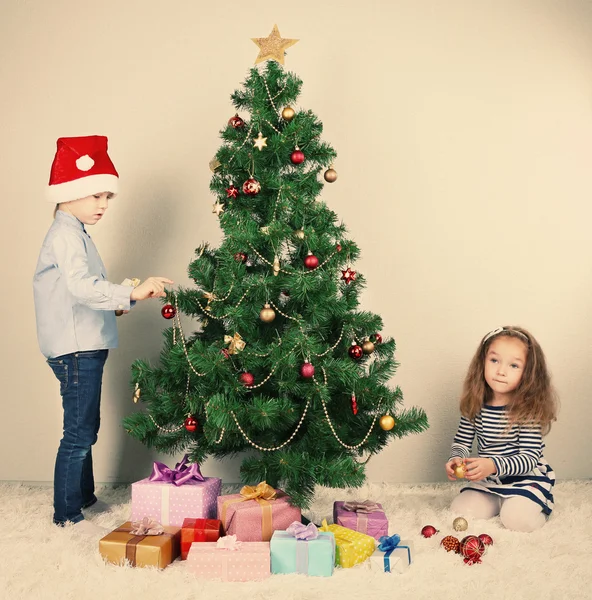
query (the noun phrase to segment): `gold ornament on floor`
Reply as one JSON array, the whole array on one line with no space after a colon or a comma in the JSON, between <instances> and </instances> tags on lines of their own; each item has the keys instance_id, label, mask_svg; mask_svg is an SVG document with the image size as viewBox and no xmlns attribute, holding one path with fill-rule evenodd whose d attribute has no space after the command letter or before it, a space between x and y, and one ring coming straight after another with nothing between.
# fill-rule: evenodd
<instances>
[{"instance_id":1,"label":"gold ornament on floor","mask_svg":"<svg viewBox=\"0 0 592 600\"><path fill-rule=\"evenodd\" d=\"M246 344L242 338L239 333L235 333L233 337L226 335L224 338L224 343L229 344L228 351L229 354L235 354L241 351L245 348Z\"/></svg>"},{"instance_id":2,"label":"gold ornament on floor","mask_svg":"<svg viewBox=\"0 0 592 600\"><path fill-rule=\"evenodd\" d=\"M466 474L466 466L464 462L459 464L458 464L453 467L453 472L457 479L461 479L465 478Z\"/></svg>"},{"instance_id":3,"label":"gold ornament on floor","mask_svg":"<svg viewBox=\"0 0 592 600\"><path fill-rule=\"evenodd\" d=\"M133 398L134 403L137 403L139 401L141 393L140 388L138 383L136 382L134 391Z\"/></svg>"},{"instance_id":4,"label":"gold ornament on floor","mask_svg":"<svg viewBox=\"0 0 592 600\"><path fill-rule=\"evenodd\" d=\"M362 345L362 347L364 354L370 354L374 351L375 347L375 345L370 340L366 340Z\"/></svg>"},{"instance_id":5,"label":"gold ornament on floor","mask_svg":"<svg viewBox=\"0 0 592 600\"><path fill-rule=\"evenodd\" d=\"M453 524L453 529L456 531L464 531L468 529L468 523L466 519L462 517L458 517L454 519Z\"/></svg>"},{"instance_id":6,"label":"gold ornament on floor","mask_svg":"<svg viewBox=\"0 0 592 600\"><path fill-rule=\"evenodd\" d=\"M305 238L305 233L303 229L297 229L299 230L295 230L294 233L295 237L296 237L301 240Z\"/></svg>"},{"instance_id":7,"label":"gold ornament on floor","mask_svg":"<svg viewBox=\"0 0 592 600\"><path fill-rule=\"evenodd\" d=\"M273 30L267 38L251 38L254 43L259 47L260 51L255 62L255 64L268 60L274 60L283 65L284 63L284 54L285 50L300 41L296 39L281 38L277 25L274 25Z\"/></svg>"},{"instance_id":8,"label":"gold ornament on floor","mask_svg":"<svg viewBox=\"0 0 592 600\"><path fill-rule=\"evenodd\" d=\"M276 254L275 258L274 256L273 270L274 276L277 276L279 274L280 270L280 264L279 259Z\"/></svg>"},{"instance_id":9,"label":"gold ornament on floor","mask_svg":"<svg viewBox=\"0 0 592 600\"><path fill-rule=\"evenodd\" d=\"M268 323L272 322L275 319L276 315L275 311L271 308L270 304L266 303L263 308L260 312L260 318L263 322Z\"/></svg>"},{"instance_id":10,"label":"gold ornament on floor","mask_svg":"<svg viewBox=\"0 0 592 600\"><path fill-rule=\"evenodd\" d=\"M263 147L267 147L267 138L263 137L261 132L258 132L258 137L253 140L254 142L254 147L258 148L259 151L262 151Z\"/></svg>"},{"instance_id":11,"label":"gold ornament on floor","mask_svg":"<svg viewBox=\"0 0 592 600\"><path fill-rule=\"evenodd\" d=\"M336 181L338 176L336 171L331 166L330 168L326 170L324 174L324 178L327 182L332 183Z\"/></svg>"},{"instance_id":12,"label":"gold ornament on floor","mask_svg":"<svg viewBox=\"0 0 592 600\"><path fill-rule=\"evenodd\" d=\"M293 119L295 115L295 111L292 107L288 106L286 106L282 111L281 115L284 120L289 122Z\"/></svg>"},{"instance_id":13,"label":"gold ornament on floor","mask_svg":"<svg viewBox=\"0 0 592 600\"><path fill-rule=\"evenodd\" d=\"M395 425L395 421L393 417L390 415L383 415L379 420L379 424L382 429L386 431L388 431L392 430Z\"/></svg>"}]
</instances>

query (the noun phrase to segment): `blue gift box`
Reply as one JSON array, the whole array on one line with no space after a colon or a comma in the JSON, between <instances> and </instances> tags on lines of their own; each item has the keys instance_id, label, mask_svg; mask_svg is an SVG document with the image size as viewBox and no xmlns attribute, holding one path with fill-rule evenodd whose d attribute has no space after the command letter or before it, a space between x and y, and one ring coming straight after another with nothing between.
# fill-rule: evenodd
<instances>
[{"instance_id":1,"label":"blue gift box","mask_svg":"<svg viewBox=\"0 0 592 600\"><path fill-rule=\"evenodd\" d=\"M309 541L296 539L293 535L284 531L275 531L270 541L271 563L271 573L278 574L303 573L310 576L322 576L327 577L333 574L335 559L335 538L332 532L319 532L317 538Z\"/></svg>"}]
</instances>

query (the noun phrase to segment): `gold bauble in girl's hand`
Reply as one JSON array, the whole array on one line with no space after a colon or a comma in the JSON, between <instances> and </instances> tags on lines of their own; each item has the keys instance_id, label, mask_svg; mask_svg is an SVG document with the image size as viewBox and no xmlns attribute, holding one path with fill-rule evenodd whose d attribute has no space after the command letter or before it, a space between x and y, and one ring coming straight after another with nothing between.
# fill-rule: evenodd
<instances>
[{"instance_id":1,"label":"gold bauble in girl's hand","mask_svg":"<svg viewBox=\"0 0 592 600\"><path fill-rule=\"evenodd\" d=\"M461 463L456 465L453 467L454 476L455 475L457 479L461 479L465 478L466 474L466 467L465 463Z\"/></svg>"},{"instance_id":2,"label":"gold bauble in girl's hand","mask_svg":"<svg viewBox=\"0 0 592 600\"><path fill-rule=\"evenodd\" d=\"M269 323L273 321L275 319L276 315L275 311L271 308L270 304L265 304L263 309L260 312L260 319L264 322Z\"/></svg>"},{"instance_id":3,"label":"gold bauble in girl's hand","mask_svg":"<svg viewBox=\"0 0 592 600\"><path fill-rule=\"evenodd\" d=\"M362 345L362 347L364 354L370 354L374 351L375 347L374 343L369 340L366 340Z\"/></svg>"},{"instance_id":4,"label":"gold bauble in girl's hand","mask_svg":"<svg viewBox=\"0 0 592 600\"><path fill-rule=\"evenodd\" d=\"M467 530L468 527L468 523L466 519L462 517L458 517L454 519L453 524L453 529L456 531L463 531Z\"/></svg>"},{"instance_id":5,"label":"gold bauble in girl's hand","mask_svg":"<svg viewBox=\"0 0 592 600\"><path fill-rule=\"evenodd\" d=\"M290 106L286 106L282 111L282 118L286 121L290 121L294 118L295 114L295 110L291 107Z\"/></svg>"},{"instance_id":6,"label":"gold bauble in girl's hand","mask_svg":"<svg viewBox=\"0 0 592 600\"><path fill-rule=\"evenodd\" d=\"M386 431L390 431L395 426L395 422L394 418L390 415L385 415L380 418L379 423L380 427L384 430Z\"/></svg>"}]
</instances>

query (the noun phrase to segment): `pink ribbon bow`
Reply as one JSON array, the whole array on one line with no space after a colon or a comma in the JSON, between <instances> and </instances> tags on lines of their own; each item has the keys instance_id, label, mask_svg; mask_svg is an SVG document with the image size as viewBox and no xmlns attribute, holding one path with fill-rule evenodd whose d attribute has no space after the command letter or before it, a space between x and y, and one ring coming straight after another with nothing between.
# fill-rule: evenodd
<instances>
[{"instance_id":1,"label":"pink ribbon bow","mask_svg":"<svg viewBox=\"0 0 592 600\"><path fill-rule=\"evenodd\" d=\"M362 501L348 501L343 503L343 508L347 511L366 514L382 510L378 504L368 500Z\"/></svg>"},{"instance_id":2,"label":"pink ribbon bow","mask_svg":"<svg viewBox=\"0 0 592 600\"><path fill-rule=\"evenodd\" d=\"M239 550L242 544L240 541L237 541L236 535L229 535L227 536L221 537L217 540L216 547L218 549L234 551Z\"/></svg>"},{"instance_id":3,"label":"pink ribbon bow","mask_svg":"<svg viewBox=\"0 0 592 600\"><path fill-rule=\"evenodd\" d=\"M140 536L153 535L161 535L164 533L164 529L162 525L157 521L149 517L145 517L140 521L135 521L131 523L132 529L130 533L134 535Z\"/></svg>"}]
</instances>

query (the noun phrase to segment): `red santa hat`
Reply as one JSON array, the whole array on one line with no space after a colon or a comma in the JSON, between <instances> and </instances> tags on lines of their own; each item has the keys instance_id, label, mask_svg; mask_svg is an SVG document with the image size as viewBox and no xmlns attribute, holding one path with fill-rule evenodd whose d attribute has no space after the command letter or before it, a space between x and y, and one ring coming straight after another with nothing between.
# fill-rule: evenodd
<instances>
[{"instance_id":1,"label":"red santa hat","mask_svg":"<svg viewBox=\"0 0 592 600\"><path fill-rule=\"evenodd\" d=\"M117 193L118 189L118 174L107 152L108 145L107 136L92 136L58 138L56 154L52 164L47 192L47 201L54 203L60 203L72 201L95 194L106 192Z\"/></svg>"}]
</instances>

